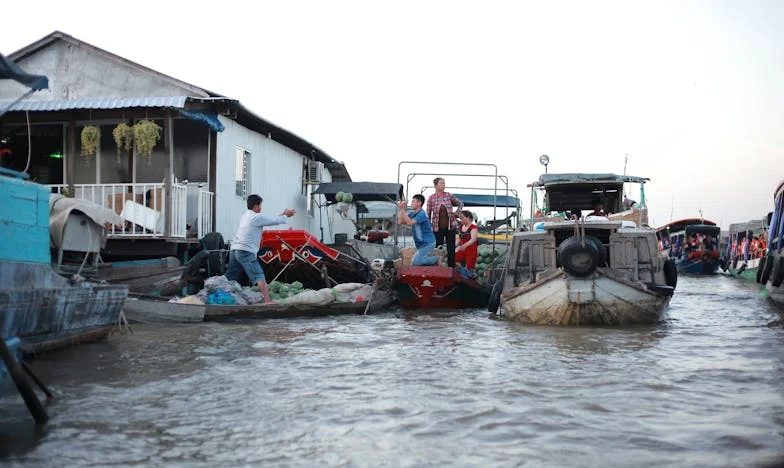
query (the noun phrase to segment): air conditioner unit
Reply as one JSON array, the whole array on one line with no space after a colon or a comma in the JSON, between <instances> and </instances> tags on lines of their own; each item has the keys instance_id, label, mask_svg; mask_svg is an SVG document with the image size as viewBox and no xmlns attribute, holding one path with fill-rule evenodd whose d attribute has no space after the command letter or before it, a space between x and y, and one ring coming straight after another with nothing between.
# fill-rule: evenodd
<instances>
[{"instance_id":1,"label":"air conditioner unit","mask_svg":"<svg viewBox=\"0 0 784 468\"><path fill-rule=\"evenodd\" d=\"M316 183L318 182L322 182L323 173L324 169L324 164L318 161L308 160L307 171L307 181Z\"/></svg>"}]
</instances>

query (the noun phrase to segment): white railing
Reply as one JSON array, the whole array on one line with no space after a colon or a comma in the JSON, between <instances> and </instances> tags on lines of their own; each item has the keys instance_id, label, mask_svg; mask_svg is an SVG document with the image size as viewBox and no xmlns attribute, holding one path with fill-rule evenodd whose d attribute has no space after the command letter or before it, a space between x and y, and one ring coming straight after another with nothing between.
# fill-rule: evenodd
<instances>
[{"instance_id":1,"label":"white railing","mask_svg":"<svg viewBox=\"0 0 784 468\"><path fill-rule=\"evenodd\" d=\"M212 217L214 198L214 193L204 190L199 190L198 199L198 216L197 220L198 230L197 229L198 238L202 238L206 234L212 232Z\"/></svg>"},{"instance_id":2,"label":"white railing","mask_svg":"<svg viewBox=\"0 0 784 468\"><path fill-rule=\"evenodd\" d=\"M165 185L161 183L153 184L126 184L75 184L73 194L67 194L67 184L48 185L58 193L66 194L74 198L87 200L109 209L126 219L125 225L113 225L109 227L108 234L115 237L163 237L166 217ZM175 183L172 187L172 196L171 237L185 238L187 234L186 216L187 200L187 185Z\"/></svg>"}]
</instances>

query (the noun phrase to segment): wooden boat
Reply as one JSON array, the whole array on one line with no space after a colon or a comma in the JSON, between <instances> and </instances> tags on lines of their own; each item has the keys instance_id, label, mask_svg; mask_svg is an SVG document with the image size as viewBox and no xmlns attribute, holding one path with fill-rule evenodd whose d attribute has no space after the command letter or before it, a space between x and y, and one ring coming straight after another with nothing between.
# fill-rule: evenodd
<instances>
[{"instance_id":1,"label":"wooden boat","mask_svg":"<svg viewBox=\"0 0 784 468\"><path fill-rule=\"evenodd\" d=\"M767 248L759 248L759 243L755 240L767 232L767 217L742 223L730 224L725 248L721 251L723 255L721 265L721 271L733 277L755 281L760 274L759 268L766 252Z\"/></svg>"},{"instance_id":2,"label":"wooden boat","mask_svg":"<svg viewBox=\"0 0 784 468\"><path fill-rule=\"evenodd\" d=\"M465 278L454 268L435 266L404 266L399 269L393 288L402 306L409 309L415 308L419 309L466 308L487 307L490 290L473 279Z\"/></svg>"},{"instance_id":3,"label":"wooden boat","mask_svg":"<svg viewBox=\"0 0 784 468\"><path fill-rule=\"evenodd\" d=\"M389 291L376 289L370 299L357 302L334 302L324 305L288 304L221 305L217 304L194 304L169 302L170 298L157 296L138 294L130 294L124 308L125 315L130 321L146 323L192 323L237 318L280 318L309 317L348 314L376 313L392 305L394 298Z\"/></svg>"},{"instance_id":4,"label":"wooden boat","mask_svg":"<svg viewBox=\"0 0 784 468\"><path fill-rule=\"evenodd\" d=\"M165 258L111 262L99 264L96 275L96 280L105 281L111 284L124 284L128 286L129 291L139 293L155 292L166 295L171 293L172 284L177 288L184 271L185 267L176 257L165 257Z\"/></svg>"},{"instance_id":5,"label":"wooden boat","mask_svg":"<svg viewBox=\"0 0 784 468\"><path fill-rule=\"evenodd\" d=\"M538 224L534 230L515 234L501 278L494 286L488 309L495 313L500 307L507 318L528 324L555 325L609 325L652 324L660 320L674 291L677 280L677 271L673 262L662 258L657 254L656 235L654 229L632 226L629 222L598 218L581 217L570 221ZM597 196L602 197L604 206L613 211L622 209L623 183L643 184L649 179L611 174L545 174L530 186L532 191L544 191L542 198L547 204L545 211L567 211L588 210ZM538 196L533 192L532 200Z\"/></svg>"},{"instance_id":6,"label":"wooden boat","mask_svg":"<svg viewBox=\"0 0 784 468\"><path fill-rule=\"evenodd\" d=\"M4 225L4 238L0 248L0 338L18 337L20 341L19 349L26 353L37 352L106 336L117 321L128 291L127 286L98 284L85 281L70 281L54 272L51 265L49 216L50 192L46 186L26 181L27 175L6 169L0 168L0 199L11 201L0 204L0 224ZM92 223L102 229L105 224L102 217L94 214L99 220L90 218L79 220ZM117 215L106 209L108 217Z\"/></svg>"},{"instance_id":7,"label":"wooden boat","mask_svg":"<svg viewBox=\"0 0 784 468\"><path fill-rule=\"evenodd\" d=\"M784 247L784 181L782 179L774 193L774 210L771 218L767 244L768 248L764 261L760 267L760 274L757 281L765 286L767 297L777 304L784 306L784 254L782 250Z\"/></svg>"},{"instance_id":8,"label":"wooden boat","mask_svg":"<svg viewBox=\"0 0 784 468\"><path fill-rule=\"evenodd\" d=\"M717 273L721 260L719 249L720 228L712 221L701 218L688 218L666 224L657 229L657 235L660 255L666 258L674 259L678 272L701 275L712 275ZM706 237L713 249L704 249L694 245L695 241L701 245Z\"/></svg>"}]
</instances>

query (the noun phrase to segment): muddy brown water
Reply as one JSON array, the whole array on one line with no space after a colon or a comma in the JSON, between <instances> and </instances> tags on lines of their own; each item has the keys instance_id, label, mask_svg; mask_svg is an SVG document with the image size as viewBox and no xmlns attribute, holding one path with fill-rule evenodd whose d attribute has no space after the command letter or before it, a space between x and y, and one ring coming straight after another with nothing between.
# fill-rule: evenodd
<instances>
[{"instance_id":1,"label":"muddy brown water","mask_svg":"<svg viewBox=\"0 0 784 468\"><path fill-rule=\"evenodd\" d=\"M532 327L490 318L482 311L403 312L398 310L374 315L157 326L133 324L134 333L39 356L31 366L56 395L47 405L51 421L36 429L18 394L0 398L0 466L703 466L778 466L784 464L784 333L781 310L763 298L758 286L718 275L708 278L681 277L666 320L654 326L622 328L578 328Z\"/></svg>"}]
</instances>

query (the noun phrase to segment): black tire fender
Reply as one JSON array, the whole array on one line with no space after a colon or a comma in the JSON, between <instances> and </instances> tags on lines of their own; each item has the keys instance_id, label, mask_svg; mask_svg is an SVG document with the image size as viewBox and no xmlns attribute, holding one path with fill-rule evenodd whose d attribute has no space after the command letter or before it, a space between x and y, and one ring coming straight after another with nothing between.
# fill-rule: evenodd
<instances>
[{"instance_id":1,"label":"black tire fender","mask_svg":"<svg viewBox=\"0 0 784 468\"><path fill-rule=\"evenodd\" d=\"M184 279L197 275L202 264L208 256L209 252L205 250L201 250L189 260L186 264L181 277Z\"/></svg>"},{"instance_id":2,"label":"black tire fender","mask_svg":"<svg viewBox=\"0 0 784 468\"><path fill-rule=\"evenodd\" d=\"M762 271L760 279L761 284L765 285L770 277L774 264L776 261L775 257L768 255L766 259L764 266L762 267Z\"/></svg>"},{"instance_id":3,"label":"black tire fender","mask_svg":"<svg viewBox=\"0 0 784 468\"><path fill-rule=\"evenodd\" d=\"M496 313L500 306L500 299L503 286L503 280L498 280L494 285L489 298L488 305L488 311L492 313Z\"/></svg>"},{"instance_id":4,"label":"black tire fender","mask_svg":"<svg viewBox=\"0 0 784 468\"><path fill-rule=\"evenodd\" d=\"M771 283L773 287L780 287L784 279L784 256L775 259L776 265L772 268L771 277Z\"/></svg>"},{"instance_id":5,"label":"black tire fender","mask_svg":"<svg viewBox=\"0 0 784 468\"><path fill-rule=\"evenodd\" d=\"M593 273L601 261L601 254L595 242L586 239L585 246L577 237L570 237L562 242L558 247L558 254L561 265L567 273L579 277L586 277ZM579 258L581 263L574 263L574 258Z\"/></svg>"},{"instance_id":6,"label":"black tire fender","mask_svg":"<svg viewBox=\"0 0 784 468\"><path fill-rule=\"evenodd\" d=\"M663 270L665 278L665 283L674 289L676 288L678 275L677 267L674 260L670 259L666 260L663 266Z\"/></svg>"},{"instance_id":7,"label":"black tire fender","mask_svg":"<svg viewBox=\"0 0 784 468\"><path fill-rule=\"evenodd\" d=\"M760 283L761 281L762 273L767 262L767 257L763 257L760 261L757 269L755 282Z\"/></svg>"}]
</instances>

